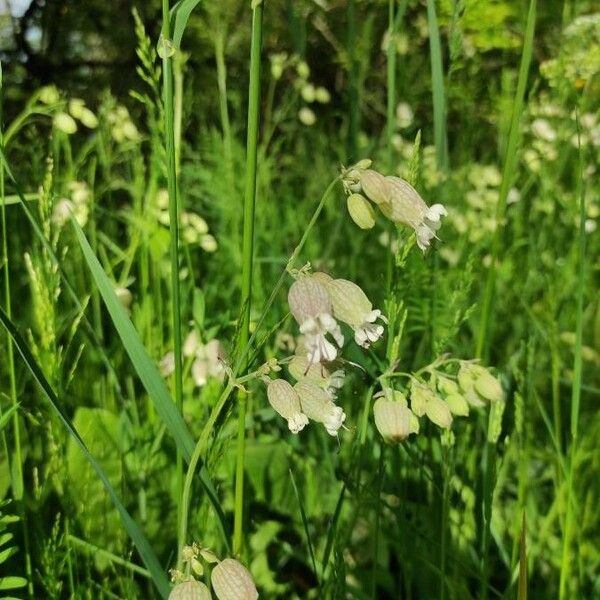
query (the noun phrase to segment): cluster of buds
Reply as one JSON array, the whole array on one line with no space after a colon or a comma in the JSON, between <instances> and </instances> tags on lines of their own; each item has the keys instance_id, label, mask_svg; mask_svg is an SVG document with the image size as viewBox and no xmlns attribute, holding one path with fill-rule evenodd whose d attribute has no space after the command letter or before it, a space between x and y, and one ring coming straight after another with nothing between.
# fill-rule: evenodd
<instances>
[{"instance_id":1,"label":"cluster of buds","mask_svg":"<svg viewBox=\"0 0 600 600\"><path fill-rule=\"evenodd\" d=\"M281 378L273 380L266 378L268 400L276 412L286 419L291 433L299 433L311 420L322 424L330 435L336 437L346 418L342 408L335 403L337 392L344 383L344 371L330 367L337 358L345 340L338 321L346 324L353 330L355 343L366 349L383 335L384 327L377 320L386 321L379 310L374 310L372 304L359 286L345 279L335 279L322 272L312 273L300 272L288 293L289 309L299 326L300 336L296 345L296 353L288 363L289 375L297 382L293 385Z\"/></svg>"},{"instance_id":2,"label":"cluster of buds","mask_svg":"<svg viewBox=\"0 0 600 600\"><path fill-rule=\"evenodd\" d=\"M216 251L218 247L217 241L213 235L209 233L209 227L205 219L196 213L188 211L183 211L180 218L181 234L183 240L189 245L198 245L205 251L211 253ZM167 190L163 189L158 191L156 198L156 215L159 222L163 225L168 227L170 223L169 204L169 198Z\"/></svg>"},{"instance_id":3,"label":"cluster of buds","mask_svg":"<svg viewBox=\"0 0 600 600\"><path fill-rule=\"evenodd\" d=\"M375 424L379 432L386 441L395 442L403 441L412 433L419 433L419 418L425 417L442 429L450 429L454 417L467 416L471 407L476 408L482 407L487 403L501 402L504 396L501 384L485 367L471 361L458 361L459 366L458 373L453 376L438 370L439 363L435 363L421 370L430 374L427 380L414 375L406 392L410 394L410 405L404 393L386 388L375 396L375 402L373 407ZM456 364L456 360L447 364Z\"/></svg>"},{"instance_id":4,"label":"cluster of buds","mask_svg":"<svg viewBox=\"0 0 600 600\"><path fill-rule=\"evenodd\" d=\"M182 559L187 575L177 570L171 570L171 577L175 585L170 592L169 600L211 600L212 596L209 587L205 584L196 580L194 576L201 577L204 573L204 564L213 565L210 576L210 581L213 592L218 600L256 600L259 596L252 575L239 561L229 558L220 561L216 555L208 548L199 548L195 543L191 546L185 546L182 551Z\"/></svg>"},{"instance_id":5,"label":"cluster of buds","mask_svg":"<svg viewBox=\"0 0 600 600\"><path fill-rule=\"evenodd\" d=\"M441 217L448 214L443 204L435 204L429 207L412 185L403 179L393 176L385 176L370 168L371 160L364 160L342 172L342 181L347 197L347 205L350 216L360 228L369 229L375 225L375 214L372 204L376 205L382 214L394 223L407 225L415 231L417 244L421 250L426 251L441 225Z\"/></svg>"}]
</instances>

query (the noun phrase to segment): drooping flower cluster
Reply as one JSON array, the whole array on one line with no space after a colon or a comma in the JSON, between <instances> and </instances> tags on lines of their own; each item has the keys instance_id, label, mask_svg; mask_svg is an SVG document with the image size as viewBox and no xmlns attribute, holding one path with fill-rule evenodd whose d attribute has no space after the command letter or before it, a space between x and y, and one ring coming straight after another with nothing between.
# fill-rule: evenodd
<instances>
[{"instance_id":1,"label":"drooping flower cluster","mask_svg":"<svg viewBox=\"0 0 600 600\"><path fill-rule=\"evenodd\" d=\"M471 407L476 408L482 407L487 403L501 403L504 395L500 382L484 367L472 361L441 360L433 363L420 371L430 376L426 379L419 375L413 376L405 394L410 394L410 406L406 395L400 391L385 387L376 395L373 409L376 428L386 441L395 442L403 441L412 433L419 433L419 419L425 416L433 423L443 429L450 429L454 417L468 415ZM453 376L440 369L444 365L459 365L458 372Z\"/></svg>"},{"instance_id":2,"label":"drooping flower cluster","mask_svg":"<svg viewBox=\"0 0 600 600\"><path fill-rule=\"evenodd\" d=\"M374 170L370 169L371 161L365 159L349 169L343 171L343 184L348 197L347 203L350 216L359 227L366 229L373 227L375 222L373 209L370 203L377 205L382 214L393 222L406 225L414 229L418 247L424 251L429 247L431 240L437 237L436 233L441 225L441 217L448 214L443 204L435 204L429 207L412 185L403 179L393 176L385 176Z\"/></svg>"},{"instance_id":3,"label":"drooping flower cluster","mask_svg":"<svg viewBox=\"0 0 600 600\"><path fill-rule=\"evenodd\" d=\"M208 600L212 598L210 590L206 584L196 580L193 575L201 577L204 573L205 565L211 565L210 582L213 592L218 600L256 600L259 596L251 573L238 561L229 557L221 560L208 548L201 548L195 543L191 546L185 546L182 550L182 560L187 574L177 570L171 570L172 581L177 585L173 587L169 596L169 600Z\"/></svg>"},{"instance_id":4,"label":"drooping flower cluster","mask_svg":"<svg viewBox=\"0 0 600 600\"><path fill-rule=\"evenodd\" d=\"M331 366L338 357L345 340L339 322L346 324L353 330L355 343L364 348L377 341L384 333L384 326L376 321L387 322L379 310L374 310L372 304L359 286L345 279L335 279L323 272L309 274L301 272L290 288L288 295L289 309L299 326L299 336L296 346L296 353L289 361L288 370L291 377L297 382L293 385L282 379L266 379L268 400L276 412L287 420L288 427L292 433L299 433L311 420L322 424L330 435L336 436L346 417L342 408L335 403L337 391L343 386L344 372Z\"/></svg>"}]
</instances>

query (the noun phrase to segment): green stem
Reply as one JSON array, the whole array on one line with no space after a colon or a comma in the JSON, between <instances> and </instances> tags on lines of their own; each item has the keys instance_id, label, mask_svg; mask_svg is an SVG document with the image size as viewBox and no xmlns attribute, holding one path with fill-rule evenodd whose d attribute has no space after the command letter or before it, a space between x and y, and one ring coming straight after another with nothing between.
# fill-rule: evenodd
<instances>
[{"instance_id":1,"label":"green stem","mask_svg":"<svg viewBox=\"0 0 600 600\"><path fill-rule=\"evenodd\" d=\"M238 356L245 352L249 341L249 335L253 266L254 224L255 203L260 97L260 67L262 36L263 2L259 0L253 7L251 47L248 115L247 130L247 148L246 161L242 255L241 323L237 349ZM233 546L234 555L239 555L243 541L244 468L245 460L245 443L246 395L242 391L238 395L238 435L236 459L235 494ZM245 363L241 363L242 370L246 367Z\"/></svg>"},{"instance_id":2,"label":"green stem","mask_svg":"<svg viewBox=\"0 0 600 600\"><path fill-rule=\"evenodd\" d=\"M386 130L388 161L388 169L391 173L393 169L393 149L392 140L395 124L395 103L396 67L396 53L395 36L397 23L394 16L396 0L389 0L388 11L388 36L387 59L387 117Z\"/></svg>"},{"instance_id":3,"label":"green stem","mask_svg":"<svg viewBox=\"0 0 600 600\"><path fill-rule=\"evenodd\" d=\"M574 353L570 424L571 444L569 452L565 527L564 531L559 589L559 599L563 600L571 590L567 589L571 565L574 559L570 555L570 550L573 532L573 485L578 437L578 429L582 381L583 312L584 296L586 239L585 228L586 214L585 187L583 179L583 161L581 147L581 137L578 118L577 120L579 155L579 174L580 218L578 238L578 268L576 323L576 339Z\"/></svg>"},{"instance_id":4,"label":"green stem","mask_svg":"<svg viewBox=\"0 0 600 600\"><path fill-rule=\"evenodd\" d=\"M492 243L491 254L491 263L487 274L476 346L476 357L485 358L489 345L489 323L491 315L491 307L494 295L496 272L501 240L506 234L506 230L502 226L506 211L508 192L513 181L518 155L518 150L520 119L523 108L525 91L532 54L536 17L536 10L537 0L530 0L525 36L516 91L514 101L508 140L504 160L504 164L496 214L496 227Z\"/></svg>"},{"instance_id":5,"label":"green stem","mask_svg":"<svg viewBox=\"0 0 600 600\"><path fill-rule=\"evenodd\" d=\"M33 575L29 544L28 526L24 508L23 497L24 493L23 458L21 443L21 438L19 412L17 408L18 403L16 383L16 375L14 357L14 349L12 339L7 331L7 345L6 362L9 375L9 384L11 404L14 409L12 419L14 443L14 456L12 462L11 476L13 495L18 504L24 539L25 557L25 572L28 583L27 588L28 596L33 599ZM2 261L4 268L4 301L6 314L12 319L12 313L8 241L5 196L5 172L4 163L0 167L0 193L2 244ZM2 97L0 96L0 146L4 147L2 123L2 110L3 106ZM2 83L0 79L0 95L2 92Z\"/></svg>"},{"instance_id":6,"label":"green stem","mask_svg":"<svg viewBox=\"0 0 600 600\"><path fill-rule=\"evenodd\" d=\"M349 89L349 118L348 125L347 156L348 162L352 163L356 160L357 144L360 122L359 89L359 65L355 54L356 38L356 11L355 0L349 0L347 8L347 47L350 91Z\"/></svg>"},{"instance_id":7,"label":"green stem","mask_svg":"<svg viewBox=\"0 0 600 600\"><path fill-rule=\"evenodd\" d=\"M167 48L163 46L163 94L166 144L167 176L167 184L169 200L170 235L171 291L175 373L175 400L178 410L182 410L183 400L182 355L179 268L179 231L178 222L179 212L178 207L174 113L173 64ZM183 487L183 461L179 450L177 454L176 479L176 487L178 520L179 524L182 517L182 508L181 503ZM162 13L163 21L162 34L164 46L170 38L170 25L169 0L162 0ZM180 550L186 540L178 539L178 546Z\"/></svg>"}]
</instances>

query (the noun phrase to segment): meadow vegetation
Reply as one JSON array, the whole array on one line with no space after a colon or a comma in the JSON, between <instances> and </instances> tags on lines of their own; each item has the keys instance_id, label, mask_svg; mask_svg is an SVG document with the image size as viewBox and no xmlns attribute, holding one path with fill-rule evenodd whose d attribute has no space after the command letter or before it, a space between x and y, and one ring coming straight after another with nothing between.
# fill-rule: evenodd
<instances>
[{"instance_id":1,"label":"meadow vegetation","mask_svg":"<svg viewBox=\"0 0 600 600\"><path fill-rule=\"evenodd\" d=\"M0 598L171 598L237 600L260 598L405 599L600 598L600 377L599 221L600 217L600 11L586 0L219 0L164 0L128 6L127 42L136 48L129 88L96 79L90 67L54 83L26 79L18 58L2 63L0 135ZM88 32L61 42L79 56L91 44ZM94 60L106 53L96 38ZM64 0L65 20L75 6Z\"/></svg>"}]
</instances>

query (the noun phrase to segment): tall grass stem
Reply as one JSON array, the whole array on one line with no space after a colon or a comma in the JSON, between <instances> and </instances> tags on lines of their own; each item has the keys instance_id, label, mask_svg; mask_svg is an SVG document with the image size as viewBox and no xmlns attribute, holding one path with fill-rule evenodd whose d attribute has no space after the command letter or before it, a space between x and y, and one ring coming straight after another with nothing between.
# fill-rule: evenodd
<instances>
[{"instance_id":1,"label":"tall grass stem","mask_svg":"<svg viewBox=\"0 0 600 600\"><path fill-rule=\"evenodd\" d=\"M240 328L236 355L239 356L246 352L250 334L250 320L253 268L254 224L256 193L256 182L259 124L261 55L262 37L263 1L253 3L249 88L248 97L247 143L244 204L244 217L242 251L242 276ZM236 458L233 552L236 556L241 552L243 541L244 471L245 459L245 443L246 395L242 391L238 395L238 435ZM246 365L244 361L241 366L243 371Z\"/></svg>"}]
</instances>

